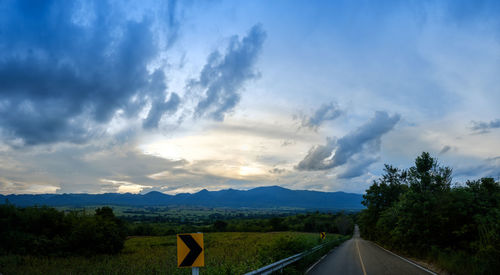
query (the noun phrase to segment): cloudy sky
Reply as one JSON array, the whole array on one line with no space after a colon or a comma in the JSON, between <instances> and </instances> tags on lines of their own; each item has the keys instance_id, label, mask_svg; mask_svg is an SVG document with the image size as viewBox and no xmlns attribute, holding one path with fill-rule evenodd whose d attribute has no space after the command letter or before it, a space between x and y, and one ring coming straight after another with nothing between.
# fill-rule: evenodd
<instances>
[{"instance_id":1,"label":"cloudy sky","mask_svg":"<svg viewBox=\"0 0 500 275\"><path fill-rule=\"evenodd\" d=\"M201 190L246 189L258 186L279 185L287 188L361 193L381 174L384 162L406 169L422 151L429 151L441 163L454 168L454 183L485 176L500 177L500 5L498 1L174 1L6 1L0 1L0 193L61 193L146 192L153 190L174 194Z\"/></svg>"}]
</instances>

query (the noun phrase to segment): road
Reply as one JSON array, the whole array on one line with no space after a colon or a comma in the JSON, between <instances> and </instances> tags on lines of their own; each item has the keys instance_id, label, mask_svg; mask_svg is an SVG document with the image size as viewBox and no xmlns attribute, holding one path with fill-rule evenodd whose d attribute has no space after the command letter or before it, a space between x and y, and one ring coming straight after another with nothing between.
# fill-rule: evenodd
<instances>
[{"instance_id":1,"label":"road","mask_svg":"<svg viewBox=\"0 0 500 275\"><path fill-rule=\"evenodd\" d=\"M381 248L372 242L364 240L359 236L359 230L356 225L353 238L345 242L321 260L309 270L308 275L328 275L332 274L353 275L389 275L393 274L418 275L423 274L428 275L433 273L422 269Z\"/></svg>"}]
</instances>

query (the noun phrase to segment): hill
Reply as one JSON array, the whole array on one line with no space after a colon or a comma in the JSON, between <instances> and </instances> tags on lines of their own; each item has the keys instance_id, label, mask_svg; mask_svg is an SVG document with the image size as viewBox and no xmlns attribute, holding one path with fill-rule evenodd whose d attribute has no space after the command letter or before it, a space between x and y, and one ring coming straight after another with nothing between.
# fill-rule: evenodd
<instances>
[{"instance_id":1,"label":"hill","mask_svg":"<svg viewBox=\"0 0 500 275\"><path fill-rule=\"evenodd\" d=\"M170 195L155 191L150 192L146 194L116 193L92 194L47 194L29 195L25 194L19 195L0 195L0 203L8 202L20 206L44 205L53 206L72 206L105 205L146 206L191 206L249 208L272 208L287 207L313 209L360 209L364 208L361 204L362 194L339 192L325 192L302 190L292 190L277 186L269 186L245 190L228 189L217 191L202 190L196 193L185 193L174 195Z\"/></svg>"}]
</instances>

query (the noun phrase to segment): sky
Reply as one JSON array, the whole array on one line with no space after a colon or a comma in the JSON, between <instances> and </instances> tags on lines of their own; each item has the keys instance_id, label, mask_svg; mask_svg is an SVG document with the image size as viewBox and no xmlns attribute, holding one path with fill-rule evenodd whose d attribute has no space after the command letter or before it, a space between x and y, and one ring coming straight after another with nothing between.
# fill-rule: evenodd
<instances>
[{"instance_id":1,"label":"sky","mask_svg":"<svg viewBox=\"0 0 500 275\"><path fill-rule=\"evenodd\" d=\"M500 178L500 2L496 1L216 1L19 1L1 0L0 5L0 194L72 193L145 193L154 190L171 194L233 188L244 190L260 186L277 185L292 189L362 193L383 173L384 163L403 169L413 166L414 159L425 150L443 165L453 167L453 184L484 177Z\"/></svg>"}]
</instances>

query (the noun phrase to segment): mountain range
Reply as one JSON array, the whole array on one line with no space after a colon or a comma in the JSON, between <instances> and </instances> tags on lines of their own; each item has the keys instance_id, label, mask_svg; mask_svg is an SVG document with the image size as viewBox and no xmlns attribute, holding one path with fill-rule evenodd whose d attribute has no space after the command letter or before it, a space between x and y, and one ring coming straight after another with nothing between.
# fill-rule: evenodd
<instances>
[{"instance_id":1,"label":"mountain range","mask_svg":"<svg viewBox=\"0 0 500 275\"><path fill-rule=\"evenodd\" d=\"M144 194L118 193L90 194L83 193L73 194L42 194L0 195L0 203L8 202L15 205L22 206L44 205L51 206L77 206L100 205L145 206L190 206L247 208L275 208L284 207L314 209L348 209L352 210L365 208L361 203L363 195L359 194L340 192L325 192L302 190L292 190L277 186L268 186L245 190L226 189L218 191L209 191L205 189L195 193L182 193L174 195L170 195L155 191Z\"/></svg>"}]
</instances>

